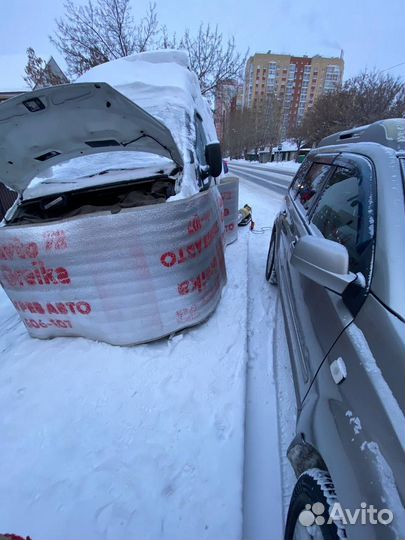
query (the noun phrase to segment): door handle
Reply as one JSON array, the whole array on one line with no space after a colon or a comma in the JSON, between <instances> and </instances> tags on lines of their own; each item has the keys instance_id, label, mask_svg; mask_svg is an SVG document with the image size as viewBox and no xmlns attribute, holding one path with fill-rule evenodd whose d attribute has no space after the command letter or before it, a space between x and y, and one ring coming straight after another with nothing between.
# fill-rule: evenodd
<instances>
[{"instance_id":1,"label":"door handle","mask_svg":"<svg viewBox=\"0 0 405 540\"><path fill-rule=\"evenodd\" d=\"M330 363L330 369L332 377L334 381L337 385L344 381L347 377L347 370L346 365L342 357L340 357Z\"/></svg>"}]
</instances>

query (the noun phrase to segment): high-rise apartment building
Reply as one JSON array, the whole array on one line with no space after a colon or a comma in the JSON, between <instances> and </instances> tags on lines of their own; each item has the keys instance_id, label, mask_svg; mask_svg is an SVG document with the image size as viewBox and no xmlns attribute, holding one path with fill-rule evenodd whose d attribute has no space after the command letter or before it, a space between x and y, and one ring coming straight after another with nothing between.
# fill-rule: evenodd
<instances>
[{"instance_id":1,"label":"high-rise apartment building","mask_svg":"<svg viewBox=\"0 0 405 540\"><path fill-rule=\"evenodd\" d=\"M254 108L260 107L269 96L275 95L280 98L282 106L282 136L286 136L289 127L300 123L305 113L314 103L317 97L323 93L331 90L341 83L344 69L343 50L341 56L332 58L322 57L318 55L313 57L298 57L284 54L258 53L248 59L246 66L243 102L243 107Z\"/></svg>"}]
</instances>

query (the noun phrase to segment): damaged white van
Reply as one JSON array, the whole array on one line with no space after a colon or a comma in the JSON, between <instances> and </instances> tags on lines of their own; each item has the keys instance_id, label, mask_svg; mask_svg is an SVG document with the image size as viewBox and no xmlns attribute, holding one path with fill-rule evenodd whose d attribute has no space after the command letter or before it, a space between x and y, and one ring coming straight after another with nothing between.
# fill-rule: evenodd
<instances>
[{"instance_id":1,"label":"damaged white van","mask_svg":"<svg viewBox=\"0 0 405 540\"><path fill-rule=\"evenodd\" d=\"M0 280L31 335L42 338L66 335L79 335L116 344L131 344L155 339L205 319L215 308L226 280L223 252L224 245L222 201L216 187L209 189L212 179L220 175L222 167L221 154L209 108L201 94L196 76L188 69L188 57L183 51L157 51L124 58L95 67L73 84L42 89L10 99L0 106L0 180L20 195L0 226Z\"/></svg>"}]
</instances>

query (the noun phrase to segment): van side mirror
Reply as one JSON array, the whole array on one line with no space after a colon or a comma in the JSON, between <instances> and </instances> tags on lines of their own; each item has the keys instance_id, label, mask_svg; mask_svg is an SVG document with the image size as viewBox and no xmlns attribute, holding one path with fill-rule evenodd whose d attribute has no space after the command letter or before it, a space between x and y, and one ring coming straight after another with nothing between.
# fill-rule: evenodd
<instances>
[{"instance_id":1,"label":"van side mirror","mask_svg":"<svg viewBox=\"0 0 405 540\"><path fill-rule=\"evenodd\" d=\"M210 175L214 177L218 177L221 173L222 169L222 158L220 145L219 141L214 143L210 143L205 146L205 156L206 162L209 166L209 171Z\"/></svg>"},{"instance_id":2,"label":"van side mirror","mask_svg":"<svg viewBox=\"0 0 405 540\"><path fill-rule=\"evenodd\" d=\"M349 271L349 256L346 247L334 241L323 238L308 235L303 237L298 240L293 249L291 257L291 264L302 274L319 284L341 295L349 284L356 281L360 285L365 285L365 280L362 274L355 274Z\"/></svg>"}]
</instances>

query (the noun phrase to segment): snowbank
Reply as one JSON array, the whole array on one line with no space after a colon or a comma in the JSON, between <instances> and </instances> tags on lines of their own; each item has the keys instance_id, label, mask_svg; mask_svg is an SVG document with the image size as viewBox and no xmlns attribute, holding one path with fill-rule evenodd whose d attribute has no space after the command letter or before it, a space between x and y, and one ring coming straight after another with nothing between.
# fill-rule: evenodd
<instances>
[{"instance_id":1,"label":"snowbank","mask_svg":"<svg viewBox=\"0 0 405 540\"><path fill-rule=\"evenodd\" d=\"M279 169L286 172L290 172L294 174L299 168L301 164L294 161L273 162L261 163L258 161L252 161L241 159L233 159L227 164L231 166L234 164L238 164L247 166L252 167L270 169L275 170Z\"/></svg>"},{"instance_id":2,"label":"snowbank","mask_svg":"<svg viewBox=\"0 0 405 540\"><path fill-rule=\"evenodd\" d=\"M294 172L295 173L299 168L301 164L291 160L292 161L275 162L260 164L268 168L273 169L277 169Z\"/></svg>"}]
</instances>

